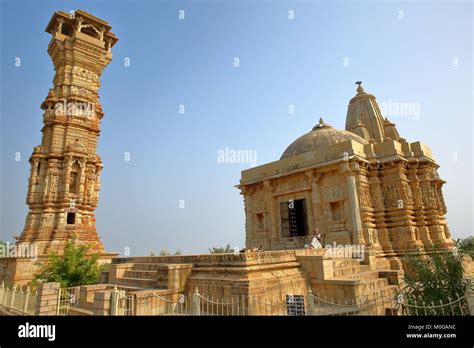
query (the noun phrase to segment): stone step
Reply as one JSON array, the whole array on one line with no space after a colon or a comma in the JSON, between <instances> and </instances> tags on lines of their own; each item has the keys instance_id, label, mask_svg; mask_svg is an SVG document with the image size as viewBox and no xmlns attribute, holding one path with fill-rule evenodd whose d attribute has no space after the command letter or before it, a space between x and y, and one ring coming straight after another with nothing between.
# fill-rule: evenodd
<instances>
[{"instance_id":1,"label":"stone step","mask_svg":"<svg viewBox=\"0 0 474 348\"><path fill-rule=\"evenodd\" d=\"M379 271L370 270L368 271L364 271L350 275L347 275L346 278L353 279L360 279L364 281L375 280L373 279L382 278L384 277L380 277Z\"/></svg>"},{"instance_id":2,"label":"stone step","mask_svg":"<svg viewBox=\"0 0 474 348\"><path fill-rule=\"evenodd\" d=\"M68 316L93 316L93 311L91 310L86 309L77 307L70 307L68 310Z\"/></svg>"},{"instance_id":3,"label":"stone step","mask_svg":"<svg viewBox=\"0 0 474 348\"><path fill-rule=\"evenodd\" d=\"M132 267L132 270L145 271L154 271L158 270L158 269L161 264L153 263L134 263Z\"/></svg>"},{"instance_id":4,"label":"stone step","mask_svg":"<svg viewBox=\"0 0 474 348\"><path fill-rule=\"evenodd\" d=\"M155 271L135 270L128 270L124 272L124 277L131 278L154 279L157 280L157 272Z\"/></svg>"},{"instance_id":5,"label":"stone step","mask_svg":"<svg viewBox=\"0 0 474 348\"><path fill-rule=\"evenodd\" d=\"M335 269L344 268L352 266L360 265L360 260L356 259L344 258L342 259L333 259L333 268Z\"/></svg>"},{"instance_id":6,"label":"stone step","mask_svg":"<svg viewBox=\"0 0 474 348\"><path fill-rule=\"evenodd\" d=\"M364 294L366 293L370 293L377 290L382 288L388 285L388 280L385 278L375 278L377 279L367 280L369 281L364 281L363 289Z\"/></svg>"},{"instance_id":7,"label":"stone step","mask_svg":"<svg viewBox=\"0 0 474 348\"><path fill-rule=\"evenodd\" d=\"M381 300L383 294L384 299L388 300L389 298L393 298L394 290L395 290L397 286L393 285L385 285L385 286L374 289L365 293L364 293L363 297L371 301L373 301L374 297L374 295L377 300Z\"/></svg>"},{"instance_id":8,"label":"stone step","mask_svg":"<svg viewBox=\"0 0 474 348\"><path fill-rule=\"evenodd\" d=\"M365 272L369 270L370 270L370 266L366 265L356 264L357 265L353 265L345 267L338 268L333 270L333 276L336 278L342 278L342 277L354 275Z\"/></svg>"},{"instance_id":9,"label":"stone step","mask_svg":"<svg viewBox=\"0 0 474 348\"><path fill-rule=\"evenodd\" d=\"M154 279L139 278L119 277L121 278L117 278L117 284L120 285L124 285L137 287L142 288L156 288L158 282Z\"/></svg>"}]
</instances>

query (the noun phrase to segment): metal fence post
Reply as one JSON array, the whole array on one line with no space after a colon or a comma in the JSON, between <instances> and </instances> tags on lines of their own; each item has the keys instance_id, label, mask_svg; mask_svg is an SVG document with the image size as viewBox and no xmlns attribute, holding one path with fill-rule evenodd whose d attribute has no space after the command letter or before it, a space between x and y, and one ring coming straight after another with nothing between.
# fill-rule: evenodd
<instances>
[{"instance_id":1,"label":"metal fence post","mask_svg":"<svg viewBox=\"0 0 474 348\"><path fill-rule=\"evenodd\" d=\"M111 294L111 300L110 298L111 303L110 308L110 315L113 316L117 316L118 314L118 308L119 292L117 288L117 286L115 286Z\"/></svg>"},{"instance_id":2,"label":"metal fence post","mask_svg":"<svg viewBox=\"0 0 474 348\"><path fill-rule=\"evenodd\" d=\"M3 304L6 291L5 289L5 285L3 281L2 281L0 289L0 303L2 303Z\"/></svg>"},{"instance_id":3,"label":"metal fence post","mask_svg":"<svg viewBox=\"0 0 474 348\"><path fill-rule=\"evenodd\" d=\"M199 315L201 314L200 297L199 291L197 287L196 287L193 295L192 302L192 314L195 315Z\"/></svg>"},{"instance_id":4,"label":"metal fence post","mask_svg":"<svg viewBox=\"0 0 474 348\"><path fill-rule=\"evenodd\" d=\"M474 289L473 291L472 289L468 291L466 295L469 308L471 316L472 315L474 315Z\"/></svg>"},{"instance_id":5,"label":"metal fence post","mask_svg":"<svg viewBox=\"0 0 474 348\"><path fill-rule=\"evenodd\" d=\"M11 295L9 307L10 309L13 308L15 295L15 288L13 285L12 289L12 293Z\"/></svg>"},{"instance_id":6,"label":"metal fence post","mask_svg":"<svg viewBox=\"0 0 474 348\"><path fill-rule=\"evenodd\" d=\"M315 304L313 294L311 289L308 289L307 294L307 300L309 312L310 315L314 315L315 311Z\"/></svg>"},{"instance_id":7,"label":"metal fence post","mask_svg":"<svg viewBox=\"0 0 474 348\"><path fill-rule=\"evenodd\" d=\"M30 293L30 290L28 286L24 295L25 295L25 297L23 309L23 313L27 314L28 305Z\"/></svg>"}]
</instances>

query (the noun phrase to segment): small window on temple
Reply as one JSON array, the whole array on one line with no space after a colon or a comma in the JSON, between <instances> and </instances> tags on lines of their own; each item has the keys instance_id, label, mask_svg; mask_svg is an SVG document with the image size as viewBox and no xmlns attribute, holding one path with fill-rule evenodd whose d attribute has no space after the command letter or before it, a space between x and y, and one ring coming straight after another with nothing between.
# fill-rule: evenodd
<instances>
[{"instance_id":1,"label":"small window on temple","mask_svg":"<svg viewBox=\"0 0 474 348\"><path fill-rule=\"evenodd\" d=\"M65 23L62 24L61 33L67 36L71 36L72 32L72 28L69 24Z\"/></svg>"},{"instance_id":2,"label":"small window on temple","mask_svg":"<svg viewBox=\"0 0 474 348\"><path fill-rule=\"evenodd\" d=\"M72 225L75 224L75 215L77 214L73 213L67 213L67 223L68 225Z\"/></svg>"},{"instance_id":3,"label":"small window on temple","mask_svg":"<svg viewBox=\"0 0 474 348\"><path fill-rule=\"evenodd\" d=\"M331 214L332 220L339 220L343 218L343 207L342 202L332 202L331 204L330 202Z\"/></svg>"},{"instance_id":4,"label":"small window on temple","mask_svg":"<svg viewBox=\"0 0 474 348\"><path fill-rule=\"evenodd\" d=\"M307 219L306 206L305 199L299 199L280 203L281 226L282 230L282 235L287 237L302 236L307 235Z\"/></svg>"},{"instance_id":5,"label":"small window on temple","mask_svg":"<svg viewBox=\"0 0 474 348\"><path fill-rule=\"evenodd\" d=\"M41 162L39 161L37 165L37 175L41 174L40 173L41 167Z\"/></svg>"},{"instance_id":6,"label":"small window on temple","mask_svg":"<svg viewBox=\"0 0 474 348\"><path fill-rule=\"evenodd\" d=\"M264 229L264 214L262 213L258 213L257 215L256 213L257 221L257 226L258 230L263 231Z\"/></svg>"}]
</instances>

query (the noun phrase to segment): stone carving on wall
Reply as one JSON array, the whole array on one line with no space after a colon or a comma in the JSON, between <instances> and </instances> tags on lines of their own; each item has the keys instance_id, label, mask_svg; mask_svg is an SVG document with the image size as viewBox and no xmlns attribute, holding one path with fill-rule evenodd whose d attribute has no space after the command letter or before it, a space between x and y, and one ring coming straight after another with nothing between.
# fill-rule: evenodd
<instances>
[{"instance_id":1,"label":"stone carving on wall","mask_svg":"<svg viewBox=\"0 0 474 348\"><path fill-rule=\"evenodd\" d=\"M76 66L74 66L72 70L73 75L79 76L92 81L95 82L97 82L98 78L97 74L94 73L80 67Z\"/></svg>"},{"instance_id":2,"label":"stone carving on wall","mask_svg":"<svg viewBox=\"0 0 474 348\"><path fill-rule=\"evenodd\" d=\"M383 208L382 207L382 201L380 185L378 184L372 184L370 188L371 195L374 208L379 209Z\"/></svg>"},{"instance_id":3,"label":"stone carving on wall","mask_svg":"<svg viewBox=\"0 0 474 348\"><path fill-rule=\"evenodd\" d=\"M390 183L383 186L383 200L384 204L386 207L390 206L394 206L399 204L400 197L400 193L398 188L396 184L394 183Z\"/></svg>"},{"instance_id":4,"label":"stone carving on wall","mask_svg":"<svg viewBox=\"0 0 474 348\"><path fill-rule=\"evenodd\" d=\"M408 183L404 181L401 182L402 190L402 197L404 204L406 204L410 205L413 203L413 199L411 189Z\"/></svg>"},{"instance_id":5,"label":"stone carving on wall","mask_svg":"<svg viewBox=\"0 0 474 348\"><path fill-rule=\"evenodd\" d=\"M85 97L89 97L92 96L93 92L83 87L71 86L70 90L72 94Z\"/></svg>"},{"instance_id":6,"label":"stone carving on wall","mask_svg":"<svg viewBox=\"0 0 474 348\"><path fill-rule=\"evenodd\" d=\"M412 200L414 205L417 206L422 204L422 200L420 187L418 182L417 181L413 181L410 186L411 188L412 196Z\"/></svg>"},{"instance_id":7,"label":"stone carving on wall","mask_svg":"<svg viewBox=\"0 0 474 348\"><path fill-rule=\"evenodd\" d=\"M372 207L372 203L370 191L368 187L362 186L364 187L360 187L360 203L361 207L366 208Z\"/></svg>"},{"instance_id":8,"label":"stone carving on wall","mask_svg":"<svg viewBox=\"0 0 474 348\"><path fill-rule=\"evenodd\" d=\"M421 187L423 205L428 206L436 206L436 199L433 187L428 183L424 183Z\"/></svg>"},{"instance_id":9,"label":"stone carving on wall","mask_svg":"<svg viewBox=\"0 0 474 348\"><path fill-rule=\"evenodd\" d=\"M331 202L342 201L343 199L343 192L341 187L339 186L331 186L329 187L328 187L323 190L324 194L323 195L325 201L327 202Z\"/></svg>"},{"instance_id":10,"label":"stone carving on wall","mask_svg":"<svg viewBox=\"0 0 474 348\"><path fill-rule=\"evenodd\" d=\"M278 195L282 195L286 193L301 191L310 189L308 185L305 180L300 180L302 181L292 182L283 182L281 183L275 188L274 193Z\"/></svg>"},{"instance_id":11,"label":"stone carving on wall","mask_svg":"<svg viewBox=\"0 0 474 348\"><path fill-rule=\"evenodd\" d=\"M46 227L48 226L52 226L53 222L54 216L53 214L44 214L43 217L42 221L42 225Z\"/></svg>"},{"instance_id":12,"label":"stone carving on wall","mask_svg":"<svg viewBox=\"0 0 474 348\"><path fill-rule=\"evenodd\" d=\"M50 180L49 191L51 193L55 193L57 190L57 183L58 177L56 175L52 175Z\"/></svg>"}]
</instances>

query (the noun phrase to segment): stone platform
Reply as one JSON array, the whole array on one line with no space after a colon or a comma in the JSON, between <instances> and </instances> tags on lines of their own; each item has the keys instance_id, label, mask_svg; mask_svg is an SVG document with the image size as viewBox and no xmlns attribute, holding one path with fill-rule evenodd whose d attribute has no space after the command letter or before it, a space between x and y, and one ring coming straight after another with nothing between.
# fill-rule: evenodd
<instances>
[{"instance_id":1,"label":"stone platform","mask_svg":"<svg viewBox=\"0 0 474 348\"><path fill-rule=\"evenodd\" d=\"M111 286L128 287L134 291L141 289L145 291L152 289L190 295L197 287L201 295L224 300L242 296L249 297L257 297L263 301L284 302L287 295L301 295L306 297L309 289L314 294L335 301L346 301L355 303L383 295L389 298L400 279L400 272L387 269L379 269L374 255L369 253L363 261L357 259L325 256L325 249L314 250L296 250L249 252L234 254L216 254L115 258L108 271L103 273L101 281Z\"/></svg>"}]
</instances>

